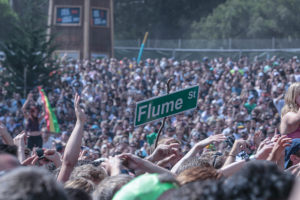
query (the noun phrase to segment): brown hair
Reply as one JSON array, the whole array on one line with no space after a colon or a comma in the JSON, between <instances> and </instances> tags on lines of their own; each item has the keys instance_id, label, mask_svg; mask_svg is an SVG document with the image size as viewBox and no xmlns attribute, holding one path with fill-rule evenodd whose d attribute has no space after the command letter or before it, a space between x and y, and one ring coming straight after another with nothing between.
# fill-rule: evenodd
<instances>
[{"instance_id":1,"label":"brown hair","mask_svg":"<svg viewBox=\"0 0 300 200\"><path fill-rule=\"evenodd\" d=\"M75 167L70 176L70 180L73 180L79 178L84 178L88 180L92 181L97 185L105 178L108 176L104 169L100 166L96 167L90 164L86 164L88 165L84 165L77 167Z\"/></svg>"},{"instance_id":2,"label":"brown hair","mask_svg":"<svg viewBox=\"0 0 300 200\"><path fill-rule=\"evenodd\" d=\"M225 159L227 156L223 154L224 155L219 155L215 154L219 152L215 151L211 151L206 153L201 156L201 159L209 160L210 165L216 169L220 169L223 165L225 163Z\"/></svg>"},{"instance_id":3,"label":"brown hair","mask_svg":"<svg viewBox=\"0 0 300 200\"><path fill-rule=\"evenodd\" d=\"M191 157L186 159L185 159L179 167L177 171L177 174L179 174L185 170L189 168L197 166L206 167L210 167L211 165L209 164L209 160L205 159L200 159L196 157Z\"/></svg>"},{"instance_id":4,"label":"brown hair","mask_svg":"<svg viewBox=\"0 0 300 200\"><path fill-rule=\"evenodd\" d=\"M89 180L82 178L75 178L77 179L67 181L64 186L64 188L68 188L81 189L83 190L90 195L91 195L95 188L95 186L93 182Z\"/></svg>"},{"instance_id":5,"label":"brown hair","mask_svg":"<svg viewBox=\"0 0 300 200\"><path fill-rule=\"evenodd\" d=\"M156 146L158 146L164 143L165 141L170 139L170 137L166 137L168 138L163 138L158 141L158 145ZM169 143L169 144L176 143L180 144L181 146L181 142L175 138L173 138Z\"/></svg>"},{"instance_id":6,"label":"brown hair","mask_svg":"<svg viewBox=\"0 0 300 200\"><path fill-rule=\"evenodd\" d=\"M177 179L180 185L184 185L190 182L192 182L200 180L204 181L205 180L217 180L221 178L222 176L221 174L217 173L217 171L212 167L208 167L196 166L187 169L180 173L177 177Z\"/></svg>"}]
</instances>

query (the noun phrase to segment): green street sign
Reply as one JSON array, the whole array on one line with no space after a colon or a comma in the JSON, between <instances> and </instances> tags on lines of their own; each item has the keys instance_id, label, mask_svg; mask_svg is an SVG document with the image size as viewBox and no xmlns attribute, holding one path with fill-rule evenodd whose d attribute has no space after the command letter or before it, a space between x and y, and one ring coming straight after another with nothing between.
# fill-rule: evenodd
<instances>
[{"instance_id":1,"label":"green street sign","mask_svg":"<svg viewBox=\"0 0 300 200\"><path fill-rule=\"evenodd\" d=\"M169 116L173 115L189 110L196 108L197 104L198 97L199 91L199 84L182 90L176 91L172 93L165 95L156 97L141 101L136 103L136 109L135 113L134 126L137 126Z\"/></svg>"}]
</instances>

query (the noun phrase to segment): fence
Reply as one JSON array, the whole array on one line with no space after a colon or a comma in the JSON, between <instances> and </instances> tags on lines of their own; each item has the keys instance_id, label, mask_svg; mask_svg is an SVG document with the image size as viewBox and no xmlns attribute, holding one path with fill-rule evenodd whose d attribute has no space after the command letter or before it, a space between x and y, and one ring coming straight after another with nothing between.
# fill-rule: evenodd
<instances>
[{"instance_id":1,"label":"fence","mask_svg":"<svg viewBox=\"0 0 300 200\"><path fill-rule=\"evenodd\" d=\"M182 39L174 40L165 40L151 39L147 39L145 46L147 48L160 48L183 49L281 49L300 48L300 39L280 39L272 38L270 39L228 39L206 40L180 40ZM140 47L142 42L140 38L136 40L114 40L114 47Z\"/></svg>"},{"instance_id":2,"label":"fence","mask_svg":"<svg viewBox=\"0 0 300 200\"><path fill-rule=\"evenodd\" d=\"M143 54L142 59L151 58L160 58L165 57L167 58L174 57L179 60L187 59L190 60L201 60L204 56L213 57L230 57L236 60L242 55L246 55L250 57L250 59L257 55L258 57L263 59L270 58L274 55L289 58L295 55L300 55L300 39L274 39L276 38L268 39L230 39L208 40L163 40L153 39L149 38L146 43ZM137 57L141 42L141 38L136 40L114 40L114 46L115 58L120 59L126 57L130 58Z\"/></svg>"}]
</instances>

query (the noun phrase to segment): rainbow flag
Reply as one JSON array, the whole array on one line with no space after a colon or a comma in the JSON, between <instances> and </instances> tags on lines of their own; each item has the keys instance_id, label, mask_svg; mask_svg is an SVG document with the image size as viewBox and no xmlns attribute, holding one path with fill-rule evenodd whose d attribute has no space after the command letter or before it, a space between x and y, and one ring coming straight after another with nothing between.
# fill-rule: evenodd
<instances>
[{"instance_id":1,"label":"rainbow flag","mask_svg":"<svg viewBox=\"0 0 300 200\"><path fill-rule=\"evenodd\" d=\"M48 132L49 131L55 133L59 133L60 131L60 130L56 116L53 111L50 104L48 99L44 91L41 87L38 87L40 95L41 95L42 101L43 101L46 114L45 113L45 118L47 125Z\"/></svg>"}]
</instances>

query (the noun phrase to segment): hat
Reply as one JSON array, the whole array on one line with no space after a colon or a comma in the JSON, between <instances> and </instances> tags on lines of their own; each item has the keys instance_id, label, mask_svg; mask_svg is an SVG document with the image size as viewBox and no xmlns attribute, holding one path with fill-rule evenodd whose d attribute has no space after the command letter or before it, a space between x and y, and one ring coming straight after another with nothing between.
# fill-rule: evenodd
<instances>
[{"instance_id":1,"label":"hat","mask_svg":"<svg viewBox=\"0 0 300 200\"><path fill-rule=\"evenodd\" d=\"M248 98L248 100L252 100L250 99L255 98L255 96L254 95L250 95Z\"/></svg>"},{"instance_id":2,"label":"hat","mask_svg":"<svg viewBox=\"0 0 300 200\"><path fill-rule=\"evenodd\" d=\"M43 148L39 148L35 150L37 154L37 155L39 158L40 159L45 158L44 153L44 149Z\"/></svg>"},{"instance_id":3,"label":"hat","mask_svg":"<svg viewBox=\"0 0 300 200\"><path fill-rule=\"evenodd\" d=\"M93 126L89 129L99 129L98 125L91 125Z\"/></svg>"},{"instance_id":4,"label":"hat","mask_svg":"<svg viewBox=\"0 0 300 200\"><path fill-rule=\"evenodd\" d=\"M135 72L137 73L141 72L141 69L139 68L137 68Z\"/></svg>"},{"instance_id":5,"label":"hat","mask_svg":"<svg viewBox=\"0 0 300 200\"><path fill-rule=\"evenodd\" d=\"M56 147L56 151L59 152L63 150L63 146L61 144L57 144Z\"/></svg>"},{"instance_id":6,"label":"hat","mask_svg":"<svg viewBox=\"0 0 300 200\"><path fill-rule=\"evenodd\" d=\"M287 146L285 149L285 156L284 160L285 164L285 169L286 169L290 160L290 156L296 153L300 148L300 139L298 138L294 138L296 139L292 139L292 143L291 146Z\"/></svg>"},{"instance_id":7,"label":"hat","mask_svg":"<svg viewBox=\"0 0 300 200\"><path fill-rule=\"evenodd\" d=\"M261 71L258 75L259 77L263 77L264 75L263 71L262 73Z\"/></svg>"},{"instance_id":8,"label":"hat","mask_svg":"<svg viewBox=\"0 0 300 200\"><path fill-rule=\"evenodd\" d=\"M172 64L175 66L179 65L179 63L180 62L176 61Z\"/></svg>"},{"instance_id":9,"label":"hat","mask_svg":"<svg viewBox=\"0 0 300 200\"><path fill-rule=\"evenodd\" d=\"M249 69L250 68L246 67L242 70L245 72L249 71Z\"/></svg>"},{"instance_id":10,"label":"hat","mask_svg":"<svg viewBox=\"0 0 300 200\"><path fill-rule=\"evenodd\" d=\"M175 188L173 189L179 188L174 184L170 182L163 182L165 183L160 182L158 174L146 174L138 177L134 179L125 185L114 195L113 200L135 199L144 200L155 200L159 198L163 193L169 190Z\"/></svg>"},{"instance_id":11,"label":"hat","mask_svg":"<svg viewBox=\"0 0 300 200\"><path fill-rule=\"evenodd\" d=\"M244 127L243 123L239 122L238 124L237 122L237 128L244 128Z\"/></svg>"},{"instance_id":12,"label":"hat","mask_svg":"<svg viewBox=\"0 0 300 200\"><path fill-rule=\"evenodd\" d=\"M233 68L234 71L238 71L239 69L239 67L235 66Z\"/></svg>"},{"instance_id":13,"label":"hat","mask_svg":"<svg viewBox=\"0 0 300 200\"><path fill-rule=\"evenodd\" d=\"M279 87L279 88L283 86L283 83L279 83L278 82L277 87Z\"/></svg>"},{"instance_id":14,"label":"hat","mask_svg":"<svg viewBox=\"0 0 300 200\"><path fill-rule=\"evenodd\" d=\"M203 62L208 61L209 61L208 57L204 57L203 60Z\"/></svg>"},{"instance_id":15,"label":"hat","mask_svg":"<svg viewBox=\"0 0 300 200\"><path fill-rule=\"evenodd\" d=\"M193 131L192 136L197 136L198 139L200 137L200 133L198 132L194 132Z\"/></svg>"},{"instance_id":16,"label":"hat","mask_svg":"<svg viewBox=\"0 0 300 200\"><path fill-rule=\"evenodd\" d=\"M103 144L101 147L101 150L107 147L107 144Z\"/></svg>"},{"instance_id":17,"label":"hat","mask_svg":"<svg viewBox=\"0 0 300 200\"><path fill-rule=\"evenodd\" d=\"M274 75L275 76L279 76L279 72L274 72L273 76Z\"/></svg>"}]
</instances>

